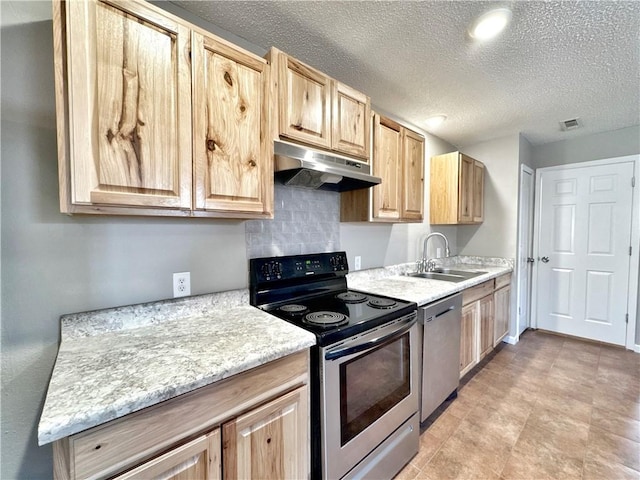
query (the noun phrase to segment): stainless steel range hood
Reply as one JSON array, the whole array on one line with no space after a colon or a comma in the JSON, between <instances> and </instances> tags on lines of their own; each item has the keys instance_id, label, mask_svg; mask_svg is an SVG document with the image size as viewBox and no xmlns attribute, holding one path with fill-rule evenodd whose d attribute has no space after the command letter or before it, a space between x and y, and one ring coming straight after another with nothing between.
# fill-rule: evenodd
<instances>
[{"instance_id":1,"label":"stainless steel range hood","mask_svg":"<svg viewBox=\"0 0 640 480\"><path fill-rule=\"evenodd\" d=\"M338 191L338 192L359 189L368 188L381 183L381 179L370 174L370 166L366 164L344 157L311 148L276 140L274 143L275 175L276 180L286 185L305 188Z\"/></svg>"}]
</instances>

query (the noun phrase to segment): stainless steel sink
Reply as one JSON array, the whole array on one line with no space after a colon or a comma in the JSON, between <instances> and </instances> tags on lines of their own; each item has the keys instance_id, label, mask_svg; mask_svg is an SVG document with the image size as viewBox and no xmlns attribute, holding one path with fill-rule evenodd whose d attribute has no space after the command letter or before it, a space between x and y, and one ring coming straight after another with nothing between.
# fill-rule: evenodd
<instances>
[{"instance_id":1,"label":"stainless steel sink","mask_svg":"<svg viewBox=\"0 0 640 480\"><path fill-rule=\"evenodd\" d=\"M483 271L465 271L442 268L437 268L432 271L421 273L413 272L415 273L408 273L407 276L429 279L439 280L457 283L487 273Z\"/></svg>"}]
</instances>

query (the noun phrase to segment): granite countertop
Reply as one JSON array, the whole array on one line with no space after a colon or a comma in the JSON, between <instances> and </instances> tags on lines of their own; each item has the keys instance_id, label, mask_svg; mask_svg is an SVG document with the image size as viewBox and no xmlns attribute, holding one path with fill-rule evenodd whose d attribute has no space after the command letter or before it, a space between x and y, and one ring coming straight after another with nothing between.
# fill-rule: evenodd
<instances>
[{"instance_id":1,"label":"granite countertop","mask_svg":"<svg viewBox=\"0 0 640 480\"><path fill-rule=\"evenodd\" d=\"M512 261L503 259L475 257L456 257L444 261L440 261L438 266L444 266L458 270L475 271L481 271L486 273L458 283L406 276L406 273L415 271L415 264L411 263L349 273L347 279L349 288L397 298L408 301L416 302L418 306L422 306L479 284L491 279L512 271Z\"/></svg>"},{"instance_id":2,"label":"granite countertop","mask_svg":"<svg viewBox=\"0 0 640 480\"><path fill-rule=\"evenodd\" d=\"M315 344L315 335L248 305L247 291L240 292L235 299L227 293L202 296L63 316L61 320L62 338L38 429L38 443L42 445L98 425L307 348Z\"/></svg>"}]
</instances>

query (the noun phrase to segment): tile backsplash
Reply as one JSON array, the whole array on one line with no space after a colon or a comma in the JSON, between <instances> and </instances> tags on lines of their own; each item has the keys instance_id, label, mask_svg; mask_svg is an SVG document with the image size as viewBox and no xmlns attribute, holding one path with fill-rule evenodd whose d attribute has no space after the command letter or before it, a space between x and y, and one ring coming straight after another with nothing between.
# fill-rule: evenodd
<instances>
[{"instance_id":1,"label":"tile backsplash","mask_svg":"<svg viewBox=\"0 0 640 480\"><path fill-rule=\"evenodd\" d=\"M339 229L340 207L340 193L291 187L276 184L274 195L274 220L253 220L245 222L245 233L248 258L301 254L334 251L340 249L340 233Z\"/></svg>"}]
</instances>

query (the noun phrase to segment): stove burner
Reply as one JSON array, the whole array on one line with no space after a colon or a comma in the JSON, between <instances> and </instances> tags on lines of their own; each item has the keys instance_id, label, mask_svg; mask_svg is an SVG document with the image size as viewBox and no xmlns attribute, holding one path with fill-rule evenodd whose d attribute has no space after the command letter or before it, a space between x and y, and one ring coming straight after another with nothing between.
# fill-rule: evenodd
<instances>
[{"instance_id":1,"label":"stove burner","mask_svg":"<svg viewBox=\"0 0 640 480\"><path fill-rule=\"evenodd\" d=\"M337 295L336 294L336 298L345 302L346 303L361 303L367 300L368 297L366 295L356 292L345 292Z\"/></svg>"},{"instance_id":2,"label":"stove burner","mask_svg":"<svg viewBox=\"0 0 640 480\"><path fill-rule=\"evenodd\" d=\"M279 310L285 313L293 315L300 315L307 312L306 311L309 309L305 306L296 304L289 304L279 307Z\"/></svg>"},{"instance_id":3,"label":"stove burner","mask_svg":"<svg viewBox=\"0 0 640 480\"><path fill-rule=\"evenodd\" d=\"M327 311L319 311L310 313L305 316L304 320L308 323L321 326L333 326L340 325L344 323L348 323L348 317L340 313L333 312Z\"/></svg>"},{"instance_id":4,"label":"stove burner","mask_svg":"<svg viewBox=\"0 0 640 480\"><path fill-rule=\"evenodd\" d=\"M380 299L373 299L368 302L368 305L375 308L382 309L386 309L394 307L397 303L396 301L388 299L378 298Z\"/></svg>"}]
</instances>

